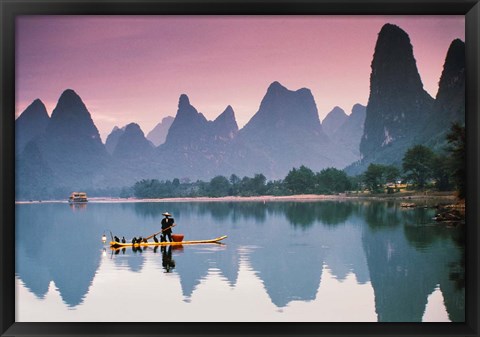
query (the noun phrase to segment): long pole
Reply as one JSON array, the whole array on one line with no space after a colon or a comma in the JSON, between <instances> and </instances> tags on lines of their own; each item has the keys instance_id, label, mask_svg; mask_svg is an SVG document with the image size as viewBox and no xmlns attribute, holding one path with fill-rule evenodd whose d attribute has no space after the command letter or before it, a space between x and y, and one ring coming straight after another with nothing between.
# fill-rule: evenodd
<instances>
[{"instance_id":1,"label":"long pole","mask_svg":"<svg viewBox=\"0 0 480 337\"><path fill-rule=\"evenodd\" d=\"M147 240L149 239L156 235L157 235L171 228L176 226L176 224L174 224L164 229L145 238L143 238Z\"/></svg>"}]
</instances>

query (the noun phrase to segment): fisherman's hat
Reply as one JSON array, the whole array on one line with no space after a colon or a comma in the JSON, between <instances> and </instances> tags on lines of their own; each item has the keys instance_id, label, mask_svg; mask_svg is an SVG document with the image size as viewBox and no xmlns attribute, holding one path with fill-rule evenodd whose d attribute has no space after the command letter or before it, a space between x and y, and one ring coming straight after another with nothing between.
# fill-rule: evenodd
<instances>
[{"instance_id":1,"label":"fisherman's hat","mask_svg":"<svg viewBox=\"0 0 480 337\"><path fill-rule=\"evenodd\" d=\"M167 212L162 213L163 216L171 216L171 214Z\"/></svg>"}]
</instances>

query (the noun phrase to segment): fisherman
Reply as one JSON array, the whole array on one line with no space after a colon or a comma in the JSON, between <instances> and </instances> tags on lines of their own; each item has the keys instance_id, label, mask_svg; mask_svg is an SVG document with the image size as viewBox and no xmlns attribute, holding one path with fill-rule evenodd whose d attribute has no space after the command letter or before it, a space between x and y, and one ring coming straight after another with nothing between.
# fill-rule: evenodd
<instances>
[{"instance_id":1,"label":"fisherman","mask_svg":"<svg viewBox=\"0 0 480 337\"><path fill-rule=\"evenodd\" d=\"M168 241L172 243L172 239L171 235L172 231L171 227L175 225L174 220L175 219L171 218L171 214L167 212L161 214L165 217L161 222L162 230L161 241L163 242L167 242L166 238L168 237Z\"/></svg>"}]
</instances>

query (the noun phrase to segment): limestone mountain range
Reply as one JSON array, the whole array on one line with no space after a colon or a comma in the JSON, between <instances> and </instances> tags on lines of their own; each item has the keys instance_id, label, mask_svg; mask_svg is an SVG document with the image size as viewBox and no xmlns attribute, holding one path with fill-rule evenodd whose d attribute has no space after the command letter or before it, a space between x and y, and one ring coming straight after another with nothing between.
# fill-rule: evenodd
<instances>
[{"instance_id":1,"label":"limestone mountain range","mask_svg":"<svg viewBox=\"0 0 480 337\"><path fill-rule=\"evenodd\" d=\"M398 26L386 24L379 33L371 66L370 93L367 107L356 104L349 115L336 106L321 122L314 97L308 88L290 90L277 81L270 84L255 114L243 128L238 127L233 106L228 106L212 121L206 119L185 94L180 94L175 117L165 118L147 136L134 121L124 126L116 126L103 144L88 108L77 93L71 89L64 90L50 118L41 100L36 100L16 119L16 199L64 196L74 190L93 190L101 194L103 190L128 186L142 179L170 180L174 178L193 181L199 179L207 181L217 175L253 176L258 173L264 174L269 180L284 178L292 168L304 165L317 172L330 166L345 170L350 174L358 174L364 171L369 163L398 164L408 148L419 143L428 145L435 149L441 149L450 124L455 121L465 122L465 44L458 39L453 41L448 51L437 95L433 99L424 89L417 68L408 34Z\"/></svg>"}]
</instances>

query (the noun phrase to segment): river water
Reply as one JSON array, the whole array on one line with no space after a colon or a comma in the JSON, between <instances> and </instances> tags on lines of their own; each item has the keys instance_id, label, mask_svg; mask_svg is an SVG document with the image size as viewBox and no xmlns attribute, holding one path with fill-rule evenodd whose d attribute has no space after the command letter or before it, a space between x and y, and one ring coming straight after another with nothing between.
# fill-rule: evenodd
<instances>
[{"instance_id":1,"label":"river water","mask_svg":"<svg viewBox=\"0 0 480 337\"><path fill-rule=\"evenodd\" d=\"M460 229L434 223L435 210L428 208L403 209L395 202L370 201L283 202L90 202L86 205L72 206L66 203L33 203L16 205L16 321L21 322L258 322L464 322L465 316L464 260L463 233ZM146 236L160 230L161 212L171 212L177 224L173 232L185 234L185 240L209 239L225 235L229 236L220 244L187 245L174 249L112 250L101 242L102 234L124 236L129 240L134 236Z\"/></svg>"}]
</instances>

